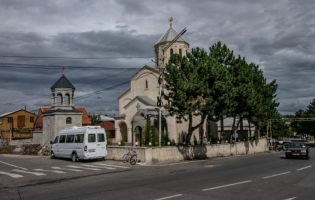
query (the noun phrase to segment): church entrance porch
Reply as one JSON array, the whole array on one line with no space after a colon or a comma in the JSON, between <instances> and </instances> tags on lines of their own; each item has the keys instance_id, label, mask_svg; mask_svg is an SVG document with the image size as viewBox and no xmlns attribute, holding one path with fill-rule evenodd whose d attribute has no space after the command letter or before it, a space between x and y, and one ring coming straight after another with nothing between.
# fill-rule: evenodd
<instances>
[{"instance_id":1,"label":"church entrance porch","mask_svg":"<svg viewBox=\"0 0 315 200\"><path fill-rule=\"evenodd\" d=\"M125 122L121 122L119 125L121 136L122 140L125 140L123 141L128 142L127 131L127 126ZM119 140L118 142L120 142Z\"/></svg>"},{"instance_id":2,"label":"church entrance porch","mask_svg":"<svg viewBox=\"0 0 315 200\"><path fill-rule=\"evenodd\" d=\"M142 132L142 128L139 126L137 126L134 131L135 131L135 142L137 142L139 146L142 146L143 137Z\"/></svg>"}]
</instances>

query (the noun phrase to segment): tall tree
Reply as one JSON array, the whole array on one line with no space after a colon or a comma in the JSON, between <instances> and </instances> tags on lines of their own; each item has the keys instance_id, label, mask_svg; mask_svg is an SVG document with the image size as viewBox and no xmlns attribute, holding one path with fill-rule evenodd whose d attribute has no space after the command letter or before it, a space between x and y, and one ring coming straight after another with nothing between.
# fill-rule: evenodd
<instances>
[{"instance_id":1,"label":"tall tree","mask_svg":"<svg viewBox=\"0 0 315 200\"><path fill-rule=\"evenodd\" d=\"M235 111L237 105L237 101L236 103L235 98L237 95L237 91L234 86L235 78L228 70L232 68L235 64L235 58L233 54L233 51L228 48L224 43L223 46L220 41L208 48L210 51L209 56L214 59L218 62L220 66L216 68L216 74L214 74L215 79L222 76L223 80L219 79L220 82L216 81L217 87L214 87L213 97L216 98L215 101L218 105L215 108L215 116L208 115L209 120L216 121L220 120L220 124L221 134L224 133L224 116L228 116ZM210 82L211 84L211 79Z\"/></svg>"}]
</instances>

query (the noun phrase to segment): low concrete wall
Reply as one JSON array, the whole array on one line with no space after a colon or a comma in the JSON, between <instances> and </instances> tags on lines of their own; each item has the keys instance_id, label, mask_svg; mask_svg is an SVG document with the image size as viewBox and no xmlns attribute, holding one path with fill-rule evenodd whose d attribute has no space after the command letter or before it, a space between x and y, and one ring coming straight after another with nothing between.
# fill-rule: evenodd
<instances>
[{"instance_id":1,"label":"low concrete wall","mask_svg":"<svg viewBox=\"0 0 315 200\"><path fill-rule=\"evenodd\" d=\"M124 154L128 152L128 148L132 148L137 152L138 160L141 160L142 163L151 164L155 164L163 162L172 162L184 160L203 159L217 157L231 156L237 154L238 155L247 154L262 153L268 151L267 142L266 138L265 138L243 142L237 142L237 144L228 144L230 143L222 144L209 145L193 146L178 146L156 147L133 147L107 146L108 154L106 159L121 160Z\"/></svg>"},{"instance_id":2,"label":"low concrete wall","mask_svg":"<svg viewBox=\"0 0 315 200\"><path fill-rule=\"evenodd\" d=\"M43 135L42 131L34 131L33 134L33 144L39 144L44 145L42 144L43 142Z\"/></svg>"},{"instance_id":3,"label":"low concrete wall","mask_svg":"<svg viewBox=\"0 0 315 200\"><path fill-rule=\"evenodd\" d=\"M142 161L140 162L145 162L146 158L146 153L149 154L149 149L144 147L137 147L119 146L112 146L108 145L107 148L107 154L106 159L117 160L122 160L123 155L127 153L128 153L129 150L128 149L130 148L136 151L138 160Z\"/></svg>"}]
</instances>

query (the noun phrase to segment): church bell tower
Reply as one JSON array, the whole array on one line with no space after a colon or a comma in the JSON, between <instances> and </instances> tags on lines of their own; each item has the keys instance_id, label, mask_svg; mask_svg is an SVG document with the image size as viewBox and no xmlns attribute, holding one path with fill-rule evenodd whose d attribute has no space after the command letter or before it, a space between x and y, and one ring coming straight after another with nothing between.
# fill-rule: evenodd
<instances>
[{"instance_id":1,"label":"church bell tower","mask_svg":"<svg viewBox=\"0 0 315 200\"><path fill-rule=\"evenodd\" d=\"M164 54L164 59L163 56L163 51L162 51L178 34L176 30L172 27L173 18L171 17L169 20L170 24L170 28L166 31L156 43L154 47L155 51L155 66L158 70L159 69L165 66L168 62L170 57L174 54L179 54L185 56L189 50L189 43L184 40L183 37L179 37L178 40L171 45ZM163 58L164 60L164 66L162 66L163 64Z\"/></svg>"}]
</instances>

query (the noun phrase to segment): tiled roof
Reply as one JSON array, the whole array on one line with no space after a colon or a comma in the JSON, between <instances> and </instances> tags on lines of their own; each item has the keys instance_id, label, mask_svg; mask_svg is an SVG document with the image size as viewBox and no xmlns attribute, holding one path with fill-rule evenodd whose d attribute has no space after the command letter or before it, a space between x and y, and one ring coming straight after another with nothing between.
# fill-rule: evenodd
<instances>
[{"instance_id":1,"label":"tiled roof","mask_svg":"<svg viewBox=\"0 0 315 200\"><path fill-rule=\"evenodd\" d=\"M51 88L51 89L58 88L70 88L75 89L75 88L67 78L63 75L62 76Z\"/></svg>"},{"instance_id":2,"label":"tiled roof","mask_svg":"<svg viewBox=\"0 0 315 200\"><path fill-rule=\"evenodd\" d=\"M82 125L91 125L91 122L85 109L86 108L73 108L79 111L83 112L82 119Z\"/></svg>"},{"instance_id":3,"label":"tiled roof","mask_svg":"<svg viewBox=\"0 0 315 200\"><path fill-rule=\"evenodd\" d=\"M147 106L157 106L157 102L156 102L153 100L145 96L137 96L132 100L125 106L123 107L125 108L132 104L135 100L137 100L141 102Z\"/></svg>"},{"instance_id":4,"label":"tiled roof","mask_svg":"<svg viewBox=\"0 0 315 200\"><path fill-rule=\"evenodd\" d=\"M100 126L106 130L113 131L115 131L115 127L113 122L107 121L102 121L104 122L100 122L100 123L96 125L99 126Z\"/></svg>"},{"instance_id":5,"label":"tiled roof","mask_svg":"<svg viewBox=\"0 0 315 200\"><path fill-rule=\"evenodd\" d=\"M156 44L164 42L169 41L169 42L173 40L178 34L175 29L174 30L171 26L162 36L156 43ZM176 40L182 42L187 42L181 37Z\"/></svg>"},{"instance_id":6,"label":"tiled roof","mask_svg":"<svg viewBox=\"0 0 315 200\"><path fill-rule=\"evenodd\" d=\"M35 113L32 113L26 110L22 109L18 110L17 110L5 113L1 114L0 113L0 118L14 113L16 112L23 111L27 112L31 114L36 115Z\"/></svg>"},{"instance_id":7,"label":"tiled roof","mask_svg":"<svg viewBox=\"0 0 315 200\"><path fill-rule=\"evenodd\" d=\"M0 117L5 117L3 116L9 115L18 111L20 110L16 110L14 111L9 112L1 114L0 113Z\"/></svg>"}]
</instances>

